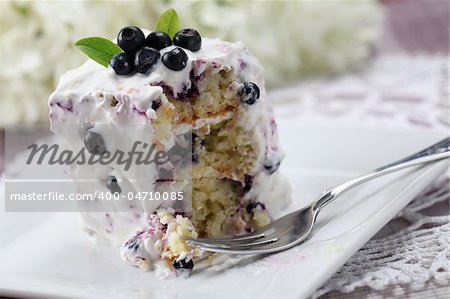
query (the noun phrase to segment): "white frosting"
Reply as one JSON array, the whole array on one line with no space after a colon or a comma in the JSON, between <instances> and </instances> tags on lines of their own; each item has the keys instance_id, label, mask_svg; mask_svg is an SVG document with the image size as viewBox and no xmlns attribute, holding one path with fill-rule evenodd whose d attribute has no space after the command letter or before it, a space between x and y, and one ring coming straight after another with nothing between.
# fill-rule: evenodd
<instances>
[{"instance_id":1,"label":"white frosting","mask_svg":"<svg viewBox=\"0 0 450 299\"><path fill-rule=\"evenodd\" d=\"M247 131L257 149L258 157L252 172L254 184L247 197L264 203L271 213L284 206L283 201L290 201L289 188L284 178L277 172L270 175L263 165L270 163L275 164L282 160L283 155L279 148L275 122L272 110L266 96L263 68L241 43L231 43L214 39L202 38L202 49L196 52L185 50L189 57L186 68L181 71L169 70L160 60L150 74L135 74L128 76L117 76L111 68L107 69L90 60L77 69L68 72L62 76L57 88L49 98L51 129L65 139L68 147L76 151L84 146L83 140L86 129L100 134L103 138L108 151L129 150L129 143L136 139L151 144L151 139L156 134L151 122L157 117L152 107L153 102L160 100L165 104L171 105L164 96L162 85L170 87L175 95L182 93L191 87L191 71L195 77L202 74L207 67L214 67L218 71L223 69L232 71L240 81L229 87L230 92L236 92L242 82L253 82L260 87L260 97L255 105L242 105L239 110L240 125ZM111 202L95 204L93 212L83 212L85 229L102 241L120 245L145 224L148 213L153 213L162 202L155 201L134 205L122 201L114 204L114 211L100 213L94 211L107 211L106 206L111 207ZM142 166L134 165L126 172L124 166L114 163L107 165L74 165L68 171L74 179L91 179L93 183L78 183L79 192L107 191L105 181L110 174L117 177L122 193L141 191L153 192L158 170L153 164ZM234 116L228 112L220 116L198 120L192 125L195 129L215 123ZM174 145L174 138L160 140L168 149ZM172 46L162 50L161 54L171 50Z\"/></svg>"},{"instance_id":2,"label":"white frosting","mask_svg":"<svg viewBox=\"0 0 450 299\"><path fill-rule=\"evenodd\" d=\"M193 129L197 129L213 124L218 123L222 121L231 119L233 116L233 112L229 111L221 115L214 116L209 118L205 118L196 120L193 125Z\"/></svg>"}]
</instances>

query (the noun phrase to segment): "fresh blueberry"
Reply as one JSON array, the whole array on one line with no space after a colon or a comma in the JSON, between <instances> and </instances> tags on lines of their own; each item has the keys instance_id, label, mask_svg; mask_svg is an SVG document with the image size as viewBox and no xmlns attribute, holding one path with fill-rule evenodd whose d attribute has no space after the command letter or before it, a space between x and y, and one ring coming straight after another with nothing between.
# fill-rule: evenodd
<instances>
[{"instance_id":1,"label":"fresh blueberry","mask_svg":"<svg viewBox=\"0 0 450 299\"><path fill-rule=\"evenodd\" d=\"M187 216L186 212L182 211L174 211L174 216L178 216L179 215L183 217L187 217Z\"/></svg>"},{"instance_id":2,"label":"fresh blueberry","mask_svg":"<svg viewBox=\"0 0 450 299\"><path fill-rule=\"evenodd\" d=\"M164 48L168 47L172 45L172 41L170 37L165 33L163 32L155 31L150 33L147 37L145 42L146 46L160 50Z\"/></svg>"},{"instance_id":3,"label":"fresh blueberry","mask_svg":"<svg viewBox=\"0 0 450 299\"><path fill-rule=\"evenodd\" d=\"M189 140L189 137L192 145L193 146L194 146L197 139L199 139L199 136L195 133L194 133L191 131L189 131L189 132L185 134L184 138L187 140Z\"/></svg>"},{"instance_id":4,"label":"fresh blueberry","mask_svg":"<svg viewBox=\"0 0 450 299\"><path fill-rule=\"evenodd\" d=\"M127 242L123 245L126 246L129 250L133 250L135 251L139 248L140 242L140 237L144 232L145 231L140 231L130 239L126 241Z\"/></svg>"},{"instance_id":5,"label":"fresh blueberry","mask_svg":"<svg viewBox=\"0 0 450 299\"><path fill-rule=\"evenodd\" d=\"M153 48L148 47L144 47L137 51L134 62L137 72L141 73L145 73L149 71L158 61L160 57L160 55L159 51Z\"/></svg>"},{"instance_id":6,"label":"fresh blueberry","mask_svg":"<svg viewBox=\"0 0 450 299\"><path fill-rule=\"evenodd\" d=\"M119 185L118 184L117 180L115 176L109 176L106 183L106 186L109 191L114 194L115 193L121 193L121 189Z\"/></svg>"},{"instance_id":7,"label":"fresh blueberry","mask_svg":"<svg viewBox=\"0 0 450 299\"><path fill-rule=\"evenodd\" d=\"M264 168L270 175L277 171L281 164L281 161L271 162L272 161L268 161L263 164Z\"/></svg>"},{"instance_id":8,"label":"fresh blueberry","mask_svg":"<svg viewBox=\"0 0 450 299\"><path fill-rule=\"evenodd\" d=\"M137 251L139 248L139 242L138 238L134 237L131 241L129 241L126 245L129 251L130 250Z\"/></svg>"},{"instance_id":9,"label":"fresh blueberry","mask_svg":"<svg viewBox=\"0 0 450 299\"><path fill-rule=\"evenodd\" d=\"M199 161L199 155L196 151L196 140L199 139L197 135L195 133L191 133L191 132L187 134L190 135L191 135L191 142L192 154L192 158L191 162L194 164L197 164Z\"/></svg>"},{"instance_id":10,"label":"fresh blueberry","mask_svg":"<svg viewBox=\"0 0 450 299\"><path fill-rule=\"evenodd\" d=\"M191 159L192 151L190 146L182 146L181 144L177 143L173 146L173 147L168 150L167 155L170 162L174 165L185 165L190 163Z\"/></svg>"},{"instance_id":11,"label":"fresh blueberry","mask_svg":"<svg viewBox=\"0 0 450 299\"><path fill-rule=\"evenodd\" d=\"M121 29L117 37L117 43L121 49L128 53L135 53L139 49L144 46L145 42L145 36L141 29L137 27L133 26L129 26Z\"/></svg>"},{"instance_id":12,"label":"fresh blueberry","mask_svg":"<svg viewBox=\"0 0 450 299\"><path fill-rule=\"evenodd\" d=\"M260 92L259 88L255 83L251 82L245 82L241 88L238 93L241 98L241 101L249 105L253 105L260 96Z\"/></svg>"},{"instance_id":13,"label":"fresh blueberry","mask_svg":"<svg viewBox=\"0 0 450 299\"><path fill-rule=\"evenodd\" d=\"M174 180L174 175L172 170L164 169L166 168L160 168L158 172L158 177L157 181L160 182L169 182Z\"/></svg>"},{"instance_id":14,"label":"fresh blueberry","mask_svg":"<svg viewBox=\"0 0 450 299\"><path fill-rule=\"evenodd\" d=\"M167 52L162 56L162 61L166 67L172 70L176 71L180 71L185 68L188 60L188 57L186 53L181 48L177 47Z\"/></svg>"},{"instance_id":15,"label":"fresh blueberry","mask_svg":"<svg viewBox=\"0 0 450 299\"><path fill-rule=\"evenodd\" d=\"M199 50L200 49L202 44L202 40L200 35L199 32L194 29L186 28L188 29L183 29L176 33L173 39L174 44L183 48L188 49L194 52Z\"/></svg>"},{"instance_id":16,"label":"fresh blueberry","mask_svg":"<svg viewBox=\"0 0 450 299\"><path fill-rule=\"evenodd\" d=\"M139 244L138 240L136 240L131 244L129 245L128 249L131 250L137 251L139 248Z\"/></svg>"},{"instance_id":17,"label":"fresh blueberry","mask_svg":"<svg viewBox=\"0 0 450 299\"><path fill-rule=\"evenodd\" d=\"M156 111L162 104L162 102L160 98L157 99L152 102L151 108Z\"/></svg>"},{"instance_id":18,"label":"fresh blueberry","mask_svg":"<svg viewBox=\"0 0 450 299\"><path fill-rule=\"evenodd\" d=\"M187 259L183 259L181 260L175 260L173 264L173 267L176 269L185 269L192 270L194 266L193 260L191 259L188 261L185 260Z\"/></svg>"},{"instance_id":19,"label":"fresh blueberry","mask_svg":"<svg viewBox=\"0 0 450 299\"><path fill-rule=\"evenodd\" d=\"M243 190L246 192L250 191L252 187L253 183L253 181L254 177L250 175L247 175L247 173L244 177L244 185Z\"/></svg>"},{"instance_id":20,"label":"fresh blueberry","mask_svg":"<svg viewBox=\"0 0 450 299\"><path fill-rule=\"evenodd\" d=\"M257 202L252 202L250 203L246 206L246 210L249 214L254 212L252 211L255 210L258 206L262 209L260 210L265 210L265 205L263 203Z\"/></svg>"},{"instance_id":21,"label":"fresh blueberry","mask_svg":"<svg viewBox=\"0 0 450 299\"><path fill-rule=\"evenodd\" d=\"M103 138L100 134L91 131L87 131L84 138L84 144L89 153L96 155L100 155L104 154L107 150Z\"/></svg>"},{"instance_id":22,"label":"fresh blueberry","mask_svg":"<svg viewBox=\"0 0 450 299\"><path fill-rule=\"evenodd\" d=\"M116 74L121 75L127 75L131 74L134 70L133 60L132 59L130 55L124 52L116 54L112 57L110 61L110 65L114 70Z\"/></svg>"},{"instance_id":23,"label":"fresh blueberry","mask_svg":"<svg viewBox=\"0 0 450 299\"><path fill-rule=\"evenodd\" d=\"M192 153L192 157L191 160L192 164L198 164L199 162L199 154L193 151Z\"/></svg>"}]
</instances>

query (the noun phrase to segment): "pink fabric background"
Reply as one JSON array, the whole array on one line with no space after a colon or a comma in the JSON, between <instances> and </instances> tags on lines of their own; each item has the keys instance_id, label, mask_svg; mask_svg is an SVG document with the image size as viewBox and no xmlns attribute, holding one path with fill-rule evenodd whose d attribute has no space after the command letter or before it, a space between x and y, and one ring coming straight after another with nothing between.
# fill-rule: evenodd
<instances>
[{"instance_id":1,"label":"pink fabric background","mask_svg":"<svg viewBox=\"0 0 450 299\"><path fill-rule=\"evenodd\" d=\"M448 0L381 0L386 10L386 19L383 38L380 42L379 49L382 52L400 51L415 52L438 53L449 53L449 18L450 4Z\"/></svg>"}]
</instances>

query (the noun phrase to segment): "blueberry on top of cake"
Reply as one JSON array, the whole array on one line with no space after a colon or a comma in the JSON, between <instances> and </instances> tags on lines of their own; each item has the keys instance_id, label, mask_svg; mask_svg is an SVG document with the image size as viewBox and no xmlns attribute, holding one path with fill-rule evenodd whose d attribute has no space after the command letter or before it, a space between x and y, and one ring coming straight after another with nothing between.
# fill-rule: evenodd
<instances>
[{"instance_id":1,"label":"blueberry on top of cake","mask_svg":"<svg viewBox=\"0 0 450 299\"><path fill-rule=\"evenodd\" d=\"M64 74L49 100L51 129L66 141L69 148L78 151L84 147L97 156L105 152L125 151L132 140L155 145L168 153L168 162L164 166L153 164L125 169L124 165L116 162L105 165L74 165L68 169L80 192L104 191L120 195L139 192L183 192L191 197L188 213L177 213L168 201L133 201L129 203L97 201L95 211L82 211L85 229L98 240L120 246L123 259L143 269L151 269L156 265L164 265L176 272L192 270L200 253L188 245L183 236L215 237L249 232L266 225L290 202L289 184L277 170L284 156L279 146L276 123L265 89L263 68L255 57L239 41L235 43L204 37L196 30L188 28L179 30L175 33L146 30L130 26L119 31L117 39L118 52L112 55L105 66L90 60L78 68ZM185 124L189 126L190 132L181 130ZM181 153L188 157L189 163L184 162Z\"/></svg>"}]
</instances>

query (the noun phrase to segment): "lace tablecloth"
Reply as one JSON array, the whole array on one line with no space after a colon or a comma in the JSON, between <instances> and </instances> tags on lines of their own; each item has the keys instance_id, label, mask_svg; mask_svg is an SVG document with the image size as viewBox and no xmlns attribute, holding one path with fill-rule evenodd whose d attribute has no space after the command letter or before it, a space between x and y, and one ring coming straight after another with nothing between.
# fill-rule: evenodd
<instances>
[{"instance_id":1,"label":"lace tablecloth","mask_svg":"<svg viewBox=\"0 0 450 299\"><path fill-rule=\"evenodd\" d=\"M387 127L416 128L439 131L448 133L450 128L449 111L449 87L448 57L443 55L426 56L402 55L387 55L376 59L369 68L362 72L316 81L304 82L294 87L272 92L271 97L275 103L276 114L282 119L302 118L326 121L358 124L362 123ZM381 297L410 298L450 298L450 193L449 189L450 173L446 173L408 206L345 264L326 284L313 295L314 298L377 298Z\"/></svg>"}]
</instances>

